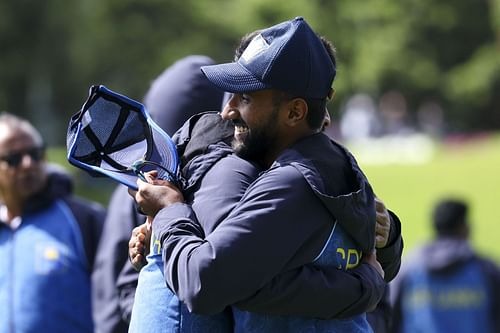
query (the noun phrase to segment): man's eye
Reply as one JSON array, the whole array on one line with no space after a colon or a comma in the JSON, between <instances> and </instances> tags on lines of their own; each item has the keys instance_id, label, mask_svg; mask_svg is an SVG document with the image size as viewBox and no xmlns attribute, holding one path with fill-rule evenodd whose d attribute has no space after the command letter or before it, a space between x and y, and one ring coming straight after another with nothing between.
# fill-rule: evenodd
<instances>
[{"instance_id":1,"label":"man's eye","mask_svg":"<svg viewBox=\"0 0 500 333\"><path fill-rule=\"evenodd\" d=\"M248 103L250 102L250 97L247 95L243 95L245 94L241 95L241 99L243 102Z\"/></svg>"}]
</instances>

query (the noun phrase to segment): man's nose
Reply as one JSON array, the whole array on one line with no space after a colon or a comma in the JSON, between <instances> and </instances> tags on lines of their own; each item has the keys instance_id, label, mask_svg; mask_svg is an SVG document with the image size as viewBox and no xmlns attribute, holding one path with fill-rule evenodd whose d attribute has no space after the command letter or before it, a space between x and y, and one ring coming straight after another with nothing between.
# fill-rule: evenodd
<instances>
[{"instance_id":1,"label":"man's nose","mask_svg":"<svg viewBox=\"0 0 500 333\"><path fill-rule=\"evenodd\" d=\"M227 102L224 107L224 108L221 113L221 117L226 120L230 120L235 119L239 117L239 113L237 107L236 109L234 94Z\"/></svg>"},{"instance_id":2,"label":"man's nose","mask_svg":"<svg viewBox=\"0 0 500 333\"><path fill-rule=\"evenodd\" d=\"M26 168L28 168L32 166L36 162L33 157L29 154L23 154L21 158L21 162L20 163L21 167Z\"/></svg>"},{"instance_id":3,"label":"man's nose","mask_svg":"<svg viewBox=\"0 0 500 333\"><path fill-rule=\"evenodd\" d=\"M232 108L231 108L226 105L226 106L221 113L221 117L225 120L233 120L237 118L238 118L238 112L236 109Z\"/></svg>"}]
</instances>

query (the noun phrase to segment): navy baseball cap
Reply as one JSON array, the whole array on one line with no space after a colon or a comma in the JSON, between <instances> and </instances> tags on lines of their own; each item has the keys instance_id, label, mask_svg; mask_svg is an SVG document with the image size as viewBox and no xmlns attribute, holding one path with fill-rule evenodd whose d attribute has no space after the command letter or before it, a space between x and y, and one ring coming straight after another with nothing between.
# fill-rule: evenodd
<instances>
[{"instance_id":1,"label":"navy baseball cap","mask_svg":"<svg viewBox=\"0 0 500 333\"><path fill-rule=\"evenodd\" d=\"M223 90L233 93L241 93L267 89L275 89L285 91L299 97L320 99L329 96L336 73L335 65L320 38L302 17L298 17L292 20L284 22L263 30L256 36L252 40L239 59L235 62L209 66L203 66L201 70L211 82Z\"/></svg>"},{"instance_id":2,"label":"navy baseball cap","mask_svg":"<svg viewBox=\"0 0 500 333\"><path fill-rule=\"evenodd\" d=\"M144 172L158 170L158 177L176 183L179 159L177 153L176 147L172 140L151 118L142 104L123 95L114 92L101 85L90 87L89 96L79 112L72 117L69 124L67 136L68 161L73 165L86 171L95 176L107 176L137 191L136 181L138 177L144 180Z\"/></svg>"}]
</instances>

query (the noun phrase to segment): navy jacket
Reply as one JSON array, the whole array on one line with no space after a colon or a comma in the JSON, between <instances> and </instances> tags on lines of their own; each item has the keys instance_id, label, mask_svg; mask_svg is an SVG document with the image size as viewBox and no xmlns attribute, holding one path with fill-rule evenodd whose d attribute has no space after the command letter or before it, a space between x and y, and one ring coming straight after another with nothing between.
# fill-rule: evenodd
<instances>
[{"instance_id":1,"label":"navy jacket","mask_svg":"<svg viewBox=\"0 0 500 333\"><path fill-rule=\"evenodd\" d=\"M215 225L214 221L222 220L238 202L248 187L258 175L260 169L251 163L233 155L231 147L224 142L208 145L205 149L201 143L199 134L203 133L203 142L207 143L207 138L213 134L218 137L223 132L224 128L218 128L222 120L218 114L212 113L196 119L196 126L189 126L188 136L178 146L179 151L187 162L182 164L183 175L187 177L183 187L186 201L191 203L198 214L200 221L206 225ZM160 245L153 237L149 254L147 258L147 265L141 269L129 328L129 332L200 333L233 333L233 319L230 309L216 315L202 315L190 313L186 307L170 289L166 286L163 274L163 264ZM233 135L234 128L227 126L229 136ZM193 119L189 125L194 125ZM201 124L202 131L198 132ZM213 209L219 207L224 209Z\"/></svg>"},{"instance_id":2,"label":"navy jacket","mask_svg":"<svg viewBox=\"0 0 500 333\"><path fill-rule=\"evenodd\" d=\"M336 268L319 271L314 267L305 266L298 270L294 270L283 273L268 284L262 287L257 294L238 303L240 308L264 313L283 314L297 314L323 318L330 318L334 316L348 316L364 312L369 305L373 305L380 297L383 290L383 283L376 272L369 265L362 265L355 269L351 270L351 274L339 274ZM198 126L201 115L197 115L190 119L174 138L182 155L184 180L183 185L184 192L188 198L199 190L203 173L218 159L207 153L207 143L216 142L215 137L224 133L220 139L231 140L233 133L233 128L209 120L204 126ZM401 253L401 242L399 221L394 215L390 246L381 251L391 264L387 270L386 277L391 275L390 269L397 270ZM195 209L199 214L221 216L227 215L229 206L224 204L224 199L219 205L207 207L202 204L204 200L198 199ZM356 290L354 294L357 299L349 308L345 306L346 301L340 302L339 308L324 306L331 303L331 297L339 299L349 287ZM131 268L127 274L120 274L120 281L136 280L136 274ZM210 233L218 224L216 220L204 225L206 234ZM205 195L210 195L205 187L205 191L198 192L197 197L201 198ZM223 173L214 180L220 183L223 179ZM212 118L219 118L217 114L212 114ZM308 301L311 305L304 306ZM292 295L293 301L289 302Z\"/></svg>"},{"instance_id":3,"label":"navy jacket","mask_svg":"<svg viewBox=\"0 0 500 333\"><path fill-rule=\"evenodd\" d=\"M235 303L242 309L277 315L285 314L328 318L362 312L357 301L368 295L358 283L357 288L346 288L350 277L347 273L335 277L317 274L317 269L308 265L318 257L326 243L336 220L347 231L363 251L369 251L374 245L375 212L371 188L349 153L322 134L317 134L303 140L282 154L274 164L250 186L240 203L217 227L200 225L191 207L184 204L176 204L160 211L155 219L153 229L156 237L162 241L165 266L165 277L168 284L192 311L202 313L218 313L228 305ZM400 239L400 234L391 240L391 248L387 253L397 254L392 259L394 271L388 273L393 276L399 267ZM280 273L284 275L291 292L287 294L273 279ZM325 307L333 299L342 299L337 306ZM352 299L352 308L345 308L345 299ZM309 283L308 288L302 288L307 284L293 283L306 279ZM281 296L269 296L277 290L283 292ZM215 230L210 234L205 234L204 229ZM384 285L376 297L380 299ZM363 264L358 268L372 269Z\"/></svg>"},{"instance_id":4,"label":"navy jacket","mask_svg":"<svg viewBox=\"0 0 500 333\"><path fill-rule=\"evenodd\" d=\"M113 193L108 208L108 216L105 223L102 242L99 249L96 268L93 277L94 284L98 285L93 297L94 307L94 315L97 333L116 333L127 332L133 305L135 289L137 285L138 274L128 260L128 243L133 228L144 222L144 216L138 214L135 203L128 193L125 186L119 185ZM210 110L219 110L223 93L210 83L203 75L200 70L200 66L214 64L213 60L208 57L200 55L192 55L181 59L163 71L152 83L144 98L145 107L156 123L171 136L192 114Z\"/></svg>"}]
</instances>

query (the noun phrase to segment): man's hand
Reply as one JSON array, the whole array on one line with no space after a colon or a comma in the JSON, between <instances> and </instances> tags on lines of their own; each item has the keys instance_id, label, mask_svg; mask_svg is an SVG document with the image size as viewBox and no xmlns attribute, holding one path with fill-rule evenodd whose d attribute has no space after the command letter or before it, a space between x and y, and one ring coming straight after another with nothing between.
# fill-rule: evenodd
<instances>
[{"instance_id":1,"label":"man's hand","mask_svg":"<svg viewBox=\"0 0 500 333\"><path fill-rule=\"evenodd\" d=\"M364 253L361 261L368 264L374 268L376 269L376 270L381 276L383 279L385 276L385 274L380 263L377 260L376 254L376 250L372 250L374 251L370 253ZM371 308L367 309L368 312L374 311L377 305L378 304L374 304Z\"/></svg>"},{"instance_id":2,"label":"man's hand","mask_svg":"<svg viewBox=\"0 0 500 333\"><path fill-rule=\"evenodd\" d=\"M382 248L386 246L388 242L389 235L391 223L389 213L382 200L376 197L375 196L376 214L376 235L375 244L376 248Z\"/></svg>"},{"instance_id":3,"label":"man's hand","mask_svg":"<svg viewBox=\"0 0 500 333\"><path fill-rule=\"evenodd\" d=\"M146 265L146 257L149 251L150 246L151 232L151 221L147 222L138 226L133 229L131 237L129 241L129 257L132 264L134 268L138 271L144 266Z\"/></svg>"},{"instance_id":4,"label":"man's hand","mask_svg":"<svg viewBox=\"0 0 500 333\"><path fill-rule=\"evenodd\" d=\"M148 216L154 217L161 209L178 202L184 202L183 196L179 189L169 182L165 180L155 178L158 173L155 171L143 174L148 182L145 182L140 179L137 179L138 191L128 190L129 194L134 198L143 213Z\"/></svg>"},{"instance_id":5,"label":"man's hand","mask_svg":"<svg viewBox=\"0 0 500 333\"><path fill-rule=\"evenodd\" d=\"M371 253L364 253L362 258L362 262L364 262L370 265L377 270L380 275L384 278L385 274L380 263L377 260L376 254L376 250L372 250L374 251Z\"/></svg>"}]
</instances>

